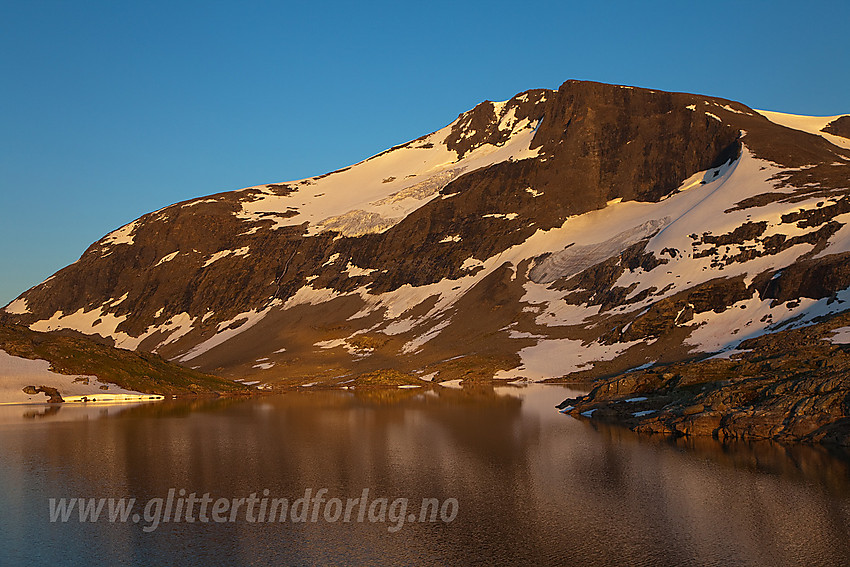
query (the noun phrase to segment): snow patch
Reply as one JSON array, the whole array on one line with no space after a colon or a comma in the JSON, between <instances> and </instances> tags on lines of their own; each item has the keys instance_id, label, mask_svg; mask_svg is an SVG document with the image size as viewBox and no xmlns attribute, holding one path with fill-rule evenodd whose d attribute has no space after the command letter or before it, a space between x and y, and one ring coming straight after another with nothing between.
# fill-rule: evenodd
<instances>
[{"instance_id":1,"label":"snow patch","mask_svg":"<svg viewBox=\"0 0 850 567\"><path fill-rule=\"evenodd\" d=\"M338 260L340 256L340 254L339 253L335 253L330 256L326 262L322 264L322 268L332 264Z\"/></svg>"},{"instance_id":2,"label":"snow patch","mask_svg":"<svg viewBox=\"0 0 850 567\"><path fill-rule=\"evenodd\" d=\"M465 259L461 266L461 270L470 270L474 268L484 266L484 262L473 257Z\"/></svg>"},{"instance_id":3,"label":"snow patch","mask_svg":"<svg viewBox=\"0 0 850 567\"><path fill-rule=\"evenodd\" d=\"M515 369L498 371L493 378L500 379L506 379L527 378L535 381L563 376L599 361L612 360L628 348L644 341L635 341L610 345L604 345L596 342L585 344L581 340L565 339L547 339L539 341L536 345L523 348L519 353L522 363Z\"/></svg>"},{"instance_id":4,"label":"snow patch","mask_svg":"<svg viewBox=\"0 0 850 567\"><path fill-rule=\"evenodd\" d=\"M136 339L122 332L116 332L117 326L127 319L127 314L118 317L113 314L103 312L103 307L87 310L83 308L67 315L61 310L56 312L48 319L38 321L30 325L31 330L44 332L62 329L71 329L90 334L99 334L103 336L110 336L116 339L116 346L133 350L137 345Z\"/></svg>"},{"instance_id":5,"label":"snow patch","mask_svg":"<svg viewBox=\"0 0 850 567\"><path fill-rule=\"evenodd\" d=\"M446 318L435 325L431 326L429 330L421 335L403 345L402 351L405 355L419 351L424 345L426 343L434 338L445 328L450 324L450 318Z\"/></svg>"},{"instance_id":6,"label":"snow patch","mask_svg":"<svg viewBox=\"0 0 850 567\"><path fill-rule=\"evenodd\" d=\"M154 352L161 347L175 342L190 332L196 319L192 317L185 311L172 317L163 324L153 328L149 328L146 332L140 339L145 338L150 335L155 331L166 333L167 337L156 346L153 350Z\"/></svg>"},{"instance_id":7,"label":"snow patch","mask_svg":"<svg viewBox=\"0 0 850 567\"><path fill-rule=\"evenodd\" d=\"M378 270L374 269L367 269L361 268L349 262L346 267L345 271L349 277L367 276Z\"/></svg>"},{"instance_id":8,"label":"snow patch","mask_svg":"<svg viewBox=\"0 0 850 567\"><path fill-rule=\"evenodd\" d=\"M112 307L114 307L124 302L129 296L129 292L125 292L120 298L116 299L111 299L107 301L104 305Z\"/></svg>"},{"instance_id":9,"label":"snow patch","mask_svg":"<svg viewBox=\"0 0 850 567\"><path fill-rule=\"evenodd\" d=\"M646 410L642 411L634 412L631 414L635 417L643 417L651 414L656 413L656 410Z\"/></svg>"},{"instance_id":10,"label":"snow patch","mask_svg":"<svg viewBox=\"0 0 850 567\"><path fill-rule=\"evenodd\" d=\"M182 205L182 208L186 208L191 207L202 204L213 203L217 203L218 201L212 198L205 199L201 199L189 202Z\"/></svg>"},{"instance_id":11,"label":"snow patch","mask_svg":"<svg viewBox=\"0 0 850 567\"><path fill-rule=\"evenodd\" d=\"M511 132L509 138L503 145L482 144L460 158L456 152L448 149L445 141L459 122L469 118L465 115L446 127L423 138L391 149L352 166L324 176L284 183L295 190L282 195L276 193L267 186L247 188L253 192L241 202L241 210L236 213L237 218L250 223L271 222L270 229L305 224L308 236L331 230L350 236L382 232L395 225L412 212L438 196L445 187L464 173L502 162L537 157L540 149L531 150L530 146L538 123L532 124L527 119L517 120L512 108L504 113L505 103L495 104L500 129ZM304 185L310 186L311 196L302 195ZM470 130L465 135L474 135Z\"/></svg>"},{"instance_id":12,"label":"snow patch","mask_svg":"<svg viewBox=\"0 0 850 567\"><path fill-rule=\"evenodd\" d=\"M315 305L327 302L342 295L335 290L330 288L323 288L315 289L309 284L298 289L294 295L287 299L283 307L285 309L289 309L298 305Z\"/></svg>"},{"instance_id":13,"label":"snow patch","mask_svg":"<svg viewBox=\"0 0 850 567\"><path fill-rule=\"evenodd\" d=\"M259 323L273 308L278 307L282 304L281 300L275 299L262 309L255 309L239 314L230 320L219 323L217 327L217 331L215 335L197 345L182 355L175 357L177 361L182 363L196 358ZM234 323L245 321L234 328Z\"/></svg>"},{"instance_id":14,"label":"snow patch","mask_svg":"<svg viewBox=\"0 0 850 567\"><path fill-rule=\"evenodd\" d=\"M179 251L176 251L172 253L165 256L158 261L154 266L155 267L156 267L166 262L168 262L174 259L179 253Z\"/></svg>"},{"instance_id":15,"label":"snow patch","mask_svg":"<svg viewBox=\"0 0 850 567\"><path fill-rule=\"evenodd\" d=\"M834 335L828 339L834 344L850 344L850 327L841 327L833 330Z\"/></svg>"},{"instance_id":16,"label":"snow patch","mask_svg":"<svg viewBox=\"0 0 850 567\"><path fill-rule=\"evenodd\" d=\"M546 284L551 283L561 278L567 278L601 262L624 251L630 246L657 232L670 222L669 218L650 220L620 233L602 242L585 245L569 245L561 251L554 253L535 263L529 273L529 278L536 283Z\"/></svg>"},{"instance_id":17,"label":"snow patch","mask_svg":"<svg viewBox=\"0 0 850 567\"><path fill-rule=\"evenodd\" d=\"M26 314L30 313L28 306L27 299L23 298L18 298L13 301L7 305L4 309L7 313L12 314Z\"/></svg>"},{"instance_id":18,"label":"snow patch","mask_svg":"<svg viewBox=\"0 0 850 567\"><path fill-rule=\"evenodd\" d=\"M821 130L832 122L844 115L826 116L810 116L789 114L777 112L761 110L755 110L772 122L790 128L806 132L823 137L835 145L841 147L850 149L850 139L845 138L827 133Z\"/></svg>"},{"instance_id":19,"label":"snow patch","mask_svg":"<svg viewBox=\"0 0 850 567\"><path fill-rule=\"evenodd\" d=\"M101 246L130 245L134 244L134 234L139 224L139 219L138 219L110 233L101 240Z\"/></svg>"},{"instance_id":20,"label":"snow patch","mask_svg":"<svg viewBox=\"0 0 850 567\"><path fill-rule=\"evenodd\" d=\"M219 251L211 255L205 262L202 267L207 267L213 263L223 258L231 255L238 256L247 256L250 252L250 248L247 246L234 250L225 250Z\"/></svg>"},{"instance_id":21,"label":"snow patch","mask_svg":"<svg viewBox=\"0 0 850 567\"><path fill-rule=\"evenodd\" d=\"M45 386L56 388L67 402L78 396L96 395L102 397L120 395L146 395L142 393L121 388L113 384L103 383L94 376L60 374L52 371L48 361L40 359L33 360L11 355L0 349L0 405L7 404L44 403L48 398L43 393L27 394L23 392L23 388L30 386L38 387ZM100 388L106 386L106 391Z\"/></svg>"}]
</instances>

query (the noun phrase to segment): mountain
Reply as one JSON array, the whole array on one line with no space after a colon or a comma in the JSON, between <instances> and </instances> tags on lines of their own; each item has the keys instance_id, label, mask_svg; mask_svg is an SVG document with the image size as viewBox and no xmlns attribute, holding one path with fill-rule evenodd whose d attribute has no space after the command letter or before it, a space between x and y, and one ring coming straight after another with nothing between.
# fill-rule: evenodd
<instances>
[{"instance_id":1,"label":"mountain","mask_svg":"<svg viewBox=\"0 0 850 567\"><path fill-rule=\"evenodd\" d=\"M625 371L693 362L710 357L733 360L744 352L744 341L829 320L850 308L850 147L849 116L818 118L762 112L725 99L569 80L557 90L530 90L503 102L483 102L444 128L345 168L313 178L246 188L182 202L145 215L98 240L75 262L5 306L2 319L39 331L67 329L101 337L124 349L155 353L185 366L231 378L251 377L264 383L301 382L342 385L357 375L390 371L427 380L554 379L589 380L619 376ZM841 351L849 340L843 331L827 336Z\"/></svg>"}]
</instances>

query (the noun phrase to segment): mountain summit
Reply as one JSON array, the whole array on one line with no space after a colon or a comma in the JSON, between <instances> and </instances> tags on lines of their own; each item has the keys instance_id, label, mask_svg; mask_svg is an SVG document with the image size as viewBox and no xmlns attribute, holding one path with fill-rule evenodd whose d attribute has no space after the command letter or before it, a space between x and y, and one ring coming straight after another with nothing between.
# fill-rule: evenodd
<instances>
[{"instance_id":1,"label":"mountain summit","mask_svg":"<svg viewBox=\"0 0 850 567\"><path fill-rule=\"evenodd\" d=\"M812 118L757 111L739 103L711 97L567 80L558 90L530 90L503 102L483 102L442 129L335 172L308 179L258 186L187 201L148 214L98 240L76 261L5 307L4 319L40 331L66 329L101 337L121 348L152 352L201 371L271 383L292 380L343 384L352 376L389 369L423 379L591 379L712 356L735 357L743 341L824 321L850 308L850 135L847 117ZM844 327L829 340L850 343Z\"/></svg>"}]
</instances>

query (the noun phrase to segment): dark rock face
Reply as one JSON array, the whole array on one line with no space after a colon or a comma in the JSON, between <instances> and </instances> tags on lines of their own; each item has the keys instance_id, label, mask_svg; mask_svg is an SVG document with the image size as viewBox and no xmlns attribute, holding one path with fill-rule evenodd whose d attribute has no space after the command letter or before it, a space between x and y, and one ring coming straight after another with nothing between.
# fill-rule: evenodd
<instances>
[{"instance_id":1,"label":"dark rock face","mask_svg":"<svg viewBox=\"0 0 850 567\"><path fill-rule=\"evenodd\" d=\"M850 139L850 116L842 116L827 124L821 131Z\"/></svg>"},{"instance_id":2,"label":"dark rock face","mask_svg":"<svg viewBox=\"0 0 850 567\"><path fill-rule=\"evenodd\" d=\"M644 240L631 246L621 253L567 278L561 278L552 284L555 289L570 291L562 300L573 305L600 305L603 310L619 305L642 301L651 293L658 290L652 289L628 299L629 294L635 289L635 284L627 288L614 285L625 272L642 269L648 272L668 261L657 258L651 253L643 252L648 241Z\"/></svg>"},{"instance_id":3,"label":"dark rock face","mask_svg":"<svg viewBox=\"0 0 850 567\"><path fill-rule=\"evenodd\" d=\"M702 98L691 95L626 88L616 88L598 83L567 81L554 95L546 109L546 118L539 128L535 140L547 155L553 156L552 165L562 175L553 175L550 184L558 183L567 188L585 187L584 195L591 200L587 209L598 208L609 200L621 197L625 200L656 201L678 186L681 181L696 172L720 165L737 155L739 132L734 126L686 109Z\"/></svg>"},{"instance_id":4,"label":"dark rock face","mask_svg":"<svg viewBox=\"0 0 850 567\"><path fill-rule=\"evenodd\" d=\"M495 112L495 104L489 101L485 101L470 111L460 114L446 142L448 149L456 152L461 158L469 152L485 144L502 145L509 140L511 133L510 129L500 129L498 120L494 120ZM511 113L519 120L526 119L533 122L540 120L545 114L545 105L541 103L546 99L549 92L541 89L524 92L514 97L505 104L505 114Z\"/></svg>"},{"instance_id":5,"label":"dark rock face","mask_svg":"<svg viewBox=\"0 0 850 567\"><path fill-rule=\"evenodd\" d=\"M815 258L804 259L779 271L772 271L761 274L754 280L753 287L757 290L761 298L773 299L778 303L798 300L802 298L818 299L832 297L838 290L846 289L850 284L850 253L842 253Z\"/></svg>"},{"instance_id":6,"label":"dark rock face","mask_svg":"<svg viewBox=\"0 0 850 567\"><path fill-rule=\"evenodd\" d=\"M622 339L627 341L660 336L690 321L697 314L711 311L720 312L736 302L750 297L741 277L736 278L713 280L659 301L651 306L645 313L636 317L626 331L622 331Z\"/></svg>"}]
</instances>

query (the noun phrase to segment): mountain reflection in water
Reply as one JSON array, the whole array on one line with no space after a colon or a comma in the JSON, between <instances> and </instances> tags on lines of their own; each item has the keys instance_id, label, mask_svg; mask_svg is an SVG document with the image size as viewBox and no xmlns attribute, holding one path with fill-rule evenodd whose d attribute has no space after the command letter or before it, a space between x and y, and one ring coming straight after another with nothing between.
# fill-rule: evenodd
<instances>
[{"instance_id":1,"label":"mountain reflection in water","mask_svg":"<svg viewBox=\"0 0 850 567\"><path fill-rule=\"evenodd\" d=\"M0 408L0 564L235 564L632 565L850 565L850 469L846 456L807 446L785 447L773 443L721 444L711 440L674 441L636 436L628 431L580 422L557 412L554 405L576 393L558 385L475 391L318 391L250 399L193 400L106 407L69 407L19 406ZM308 489L328 488L327 498L357 497L367 487L373 497L408 498L415 510L423 498L458 499L459 513L452 523L408 523L392 534L386 524L356 523L164 523L148 534L136 523L49 523L48 497L135 497L139 503L166 495L170 488L228 498L246 497L253 492L297 499Z\"/></svg>"}]
</instances>

